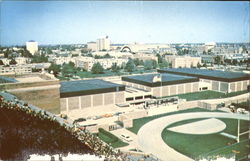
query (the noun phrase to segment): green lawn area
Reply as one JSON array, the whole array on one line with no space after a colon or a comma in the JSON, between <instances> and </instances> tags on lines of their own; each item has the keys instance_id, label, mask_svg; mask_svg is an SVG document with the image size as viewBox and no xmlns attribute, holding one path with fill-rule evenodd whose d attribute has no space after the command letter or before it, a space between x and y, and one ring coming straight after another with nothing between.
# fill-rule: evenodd
<instances>
[{"instance_id":1,"label":"green lawn area","mask_svg":"<svg viewBox=\"0 0 250 161\"><path fill-rule=\"evenodd\" d=\"M246 91L244 91L234 92L226 94L221 92L213 91L207 90L209 91L203 91L191 93L176 95L174 96L177 96L182 99L186 99L187 101L198 100L207 99L224 98L240 95L248 92Z\"/></svg>"},{"instance_id":2,"label":"green lawn area","mask_svg":"<svg viewBox=\"0 0 250 161\"><path fill-rule=\"evenodd\" d=\"M186 120L177 122L165 128L162 133L162 137L165 142L171 147L183 154L188 156L194 159L196 158L203 157L209 157L217 155L227 155L232 153L232 150L236 150L241 152L235 156L238 158L241 158L245 156L249 150L249 149L250 148L245 145L249 144L249 140L246 135L242 137L241 138L241 142L236 144L235 145L236 141L230 138L217 134L201 135L197 135L183 134L170 131L167 130L167 128L192 122L201 120L203 119L189 119L191 120ZM224 131L225 132L233 135L237 135L237 120L235 119L219 119L226 123L227 127ZM241 124L241 131L244 131L248 130L249 126L249 121L243 121L242 119ZM232 146L228 146L232 144L235 144Z\"/></svg>"},{"instance_id":3,"label":"green lawn area","mask_svg":"<svg viewBox=\"0 0 250 161\"><path fill-rule=\"evenodd\" d=\"M117 148L122 147L129 145L129 144L124 142L116 136L109 132L103 129L99 129L99 133L98 131L97 135L100 139L106 143L111 145L113 148Z\"/></svg>"},{"instance_id":4,"label":"green lawn area","mask_svg":"<svg viewBox=\"0 0 250 161\"><path fill-rule=\"evenodd\" d=\"M161 117L170 115L183 113L192 112L211 112L210 110L199 108L193 108L191 109L183 110L167 113L162 114L153 116L147 117L136 119L133 120L133 127L127 129L136 134L137 134L139 130L144 124L148 123L148 122ZM214 112L216 111L211 111Z\"/></svg>"}]
</instances>

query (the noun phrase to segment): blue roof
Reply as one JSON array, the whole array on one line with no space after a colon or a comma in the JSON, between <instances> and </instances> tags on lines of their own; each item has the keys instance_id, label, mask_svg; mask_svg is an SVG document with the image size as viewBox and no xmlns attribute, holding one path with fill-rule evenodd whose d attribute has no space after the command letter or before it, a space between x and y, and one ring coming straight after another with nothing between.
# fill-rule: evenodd
<instances>
[{"instance_id":1,"label":"blue roof","mask_svg":"<svg viewBox=\"0 0 250 161\"><path fill-rule=\"evenodd\" d=\"M18 82L16 79L8 77L0 76L0 83L14 83Z\"/></svg>"},{"instance_id":2,"label":"blue roof","mask_svg":"<svg viewBox=\"0 0 250 161\"><path fill-rule=\"evenodd\" d=\"M178 84L183 83L199 81L199 79L195 77L187 76L178 75L174 74L169 74L165 73L163 74L149 74L139 75L123 77L122 78L123 81L127 81L130 82L144 85L148 86L153 87L164 85ZM161 81L157 82L154 82L153 80L156 76L161 78Z\"/></svg>"},{"instance_id":3,"label":"blue roof","mask_svg":"<svg viewBox=\"0 0 250 161\"><path fill-rule=\"evenodd\" d=\"M86 95L102 93L120 91L124 91L126 86L109 82L99 79L92 79L90 80L84 80L70 81L60 82L61 86L60 89L60 93L61 97L78 96L82 95Z\"/></svg>"},{"instance_id":4,"label":"blue roof","mask_svg":"<svg viewBox=\"0 0 250 161\"><path fill-rule=\"evenodd\" d=\"M197 77L207 79L223 81L231 82L232 81L246 80L250 79L250 75L242 72L231 72L227 71L211 70L206 69L188 68L164 68L166 69L162 69L158 70L158 72L163 73L170 73L184 75Z\"/></svg>"}]
</instances>

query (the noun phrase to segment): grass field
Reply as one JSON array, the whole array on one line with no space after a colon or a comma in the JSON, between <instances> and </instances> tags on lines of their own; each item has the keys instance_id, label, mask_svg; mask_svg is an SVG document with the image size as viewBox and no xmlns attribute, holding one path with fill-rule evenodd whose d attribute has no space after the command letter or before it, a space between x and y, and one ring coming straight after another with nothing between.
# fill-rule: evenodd
<instances>
[{"instance_id":1,"label":"grass field","mask_svg":"<svg viewBox=\"0 0 250 161\"><path fill-rule=\"evenodd\" d=\"M242 142L236 144L236 140L231 139L221 135L217 133L218 134L201 135L197 135L183 134L170 131L167 130L167 128L185 124L188 123L198 121L203 119L189 119L191 120L186 120L174 123L164 129L162 133L162 137L165 142L171 147L183 154L188 156L194 159L196 158L212 156L219 155L227 155L232 153L232 150L235 150L241 152L236 155L237 158L241 158L247 155L248 150L249 152L249 147L247 147L247 144L249 144L249 139L247 139L247 135L246 135L240 138ZM236 136L237 134L237 120L235 119L219 119L222 120L227 126L227 128L222 132L225 132ZM247 131L249 127L249 121L243 121L242 119L241 124L241 131ZM229 145L234 144L233 147Z\"/></svg>"},{"instance_id":2,"label":"grass field","mask_svg":"<svg viewBox=\"0 0 250 161\"><path fill-rule=\"evenodd\" d=\"M211 112L210 110L199 108L193 108L191 109L183 110L167 113L162 114L153 116L147 117L136 119L133 120L133 127L127 129L134 133L137 134L139 130L142 126L148 122L161 117L170 115L183 113L192 112ZM216 111L211 111L214 112Z\"/></svg>"},{"instance_id":3,"label":"grass field","mask_svg":"<svg viewBox=\"0 0 250 161\"><path fill-rule=\"evenodd\" d=\"M113 148L117 148L126 146L129 144L124 142L116 136L107 131L103 129L101 131L100 129L97 135L100 139L106 143L111 145Z\"/></svg>"},{"instance_id":4,"label":"grass field","mask_svg":"<svg viewBox=\"0 0 250 161\"><path fill-rule=\"evenodd\" d=\"M209 99L224 98L240 95L248 92L246 91L242 91L229 93L227 94L220 92L213 91L207 90L209 91L203 91L191 93L176 95L177 96L182 99L186 99L187 101L198 100Z\"/></svg>"}]
</instances>

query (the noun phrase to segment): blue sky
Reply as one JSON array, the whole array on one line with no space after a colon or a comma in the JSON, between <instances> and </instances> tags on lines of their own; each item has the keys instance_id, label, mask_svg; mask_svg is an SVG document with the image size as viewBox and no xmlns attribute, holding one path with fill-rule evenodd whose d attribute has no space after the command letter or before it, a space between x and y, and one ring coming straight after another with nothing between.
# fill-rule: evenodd
<instances>
[{"instance_id":1,"label":"blue sky","mask_svg":"<svg viewBox=\"0 0 250 161\"><path fill-rule=\"evenodd\" d=\"M135 42L144 43L182 43L205 42L249 42L249 2L203 2L199 1L195 2L145 1L72 1L30 1L32 2L24 1L1 1L1 45L21 45L30 40L35 40L42 44L54 44L83 43L94 41L98 38L103 36L108 35L113 43L131 43Z\"/></svg>"}]
</instances>

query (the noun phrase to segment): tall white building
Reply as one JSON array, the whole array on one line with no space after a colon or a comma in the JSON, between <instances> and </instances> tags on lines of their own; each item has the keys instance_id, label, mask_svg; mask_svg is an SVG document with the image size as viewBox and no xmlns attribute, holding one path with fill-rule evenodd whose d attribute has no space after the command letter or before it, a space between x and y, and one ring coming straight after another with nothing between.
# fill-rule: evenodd
<instances>
[{"instance_id":1,"label":"tall white building","mask_svg":"<svg viewBox=\"0 0 250 161\"><path fill-rule=\"evenodd\" d=\"M108 50L106 51L110 50L110 41L108 36L104 37L106 38L101 38L97 39L97 51Z\"/></svg>"},{"instance_id":2,"label":"tall white building","mask_svg":"<svg viewBox=\"0 0 250 161\"><path fill-rule=\"evenodd\" d=\"M31 40L27 42L26 43L26 48L33 56L38 50L38 42L34 41L35 40Z\"/></svg>"}]
</instances>

